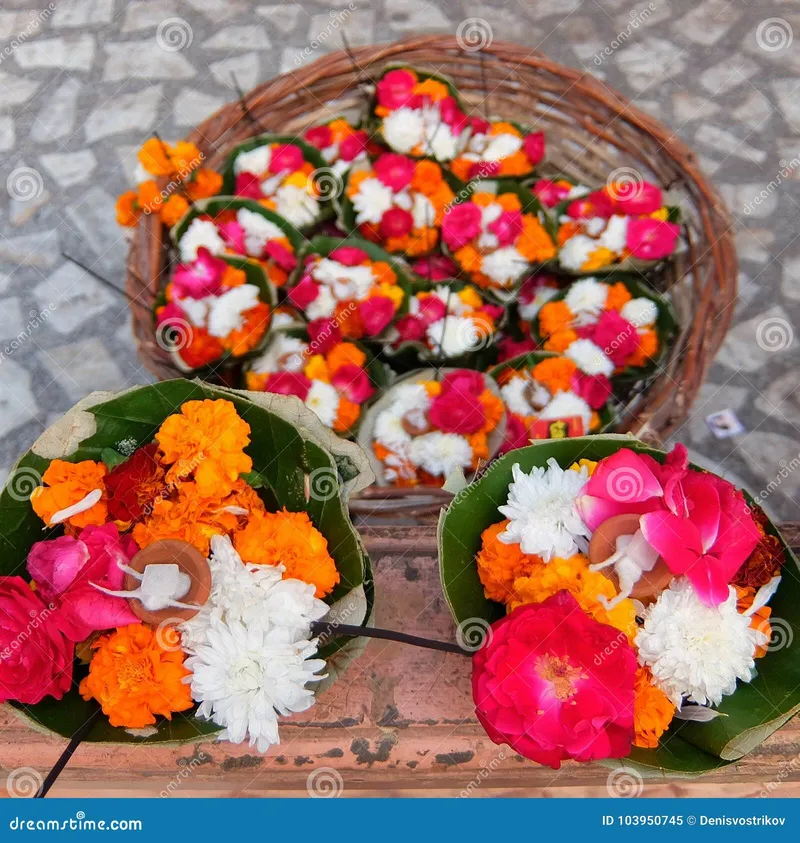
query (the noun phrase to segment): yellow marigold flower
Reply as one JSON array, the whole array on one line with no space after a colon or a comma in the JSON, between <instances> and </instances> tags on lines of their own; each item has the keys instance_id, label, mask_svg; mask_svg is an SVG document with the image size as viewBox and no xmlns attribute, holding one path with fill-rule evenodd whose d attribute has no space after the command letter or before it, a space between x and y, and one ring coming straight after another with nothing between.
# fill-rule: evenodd
<instances>
[{"instance_id":1,"label":"yellow marigold flower","mask_svg":"<svg viewBox=\"0 0 800 843\"><path fill-rule=\"evenodd\" d=\"M540 557L522 553L519 543L505 544L499 541L498 535L504 531L509 522L506 520L488 527L482 534L482 547L476 558L479 576L487 598L504 604L514 597L513 587L515 580L528 574L543 563Z\"/></svg>"},{"instance_id":2,"label":"yellow marigold flower","mask_svg":"<svg viewBox=\"0 0 800 843\"><path fill-rule=\"evenodd\" d=\"M581 271L590 271L607 266L613 262L615 258L615 253L611 250L605 247L599 247L590 253L588 258L580 267Z\"/></svg>"},{"instance_id":3,"label":"yellow marigold flower","mask_svg":"<svg viewBox=\"0 0 800 843\"><path fill-rule=\"evenodd\" d=\"M330 373L328 365L325 358L322 354L314 354L308 360L303 370L304 375L312 380L318 380L330 383Z\"/></svg>"},{"instance_id":4,"label":"yellow marigold flower","mask_svg":"<svg viewBox=\"0 0 800 843\"><path fill-rule=\"evenodd\" d=\"M611 610L606 609L599 597L603 597L609 601L618 594L612 581L599 572L590 570L588 558L581 553L567 559L554 558L533 568L530 573L515 580L513 584L514 595L508 604L509 611L520 605L541 602L561 590L567 590L576 598L582 610L598 621L620 630L632 641L637 631L635 619L636 611L632 600L624 599Z\"/></svg>"},{"instance_id":5,"label":"yellow marigold flower","mask_svg":"<svg viewBox=\"0 0 800 843\"><path fill-rule=\"evenodd\" d=\"M65 519L59 519L58 523L65 523L76 528L81 528L91 525L100 526L106 523L108 517L104 479L107 472L106 466L102 463L87 460L75 463L54 459L42 476L43 485L36 488L32 493L30 499L33 510L48 526L53 526L53 516L85 500L90 493L100 490L101 498L89 507Z\"/></svg>"},{"instance_id":6,"label":"yellow marigold flower","mask_svg":"<svg viewBox=\"0 0 800 843\"><path fill-rule=\"evenodd\" d=\"M250 427L237 413L233 404L226 399L206 400L184 402L180 414L173 414L164 421L155 437L163 453L162 464L171 466L167 473L167 481L171 483L193 475L199 496L206 498L221 498L232 491L240 474L248 472L252 469L252 460L243 450L250 441Z\"/></svg>"},{"instance_id":7,"label":"yellow marigold flower","mask_svg":"<svg viewBox=\"0 0 800 843\"><path fill-rule=\"evenodd\" d=\"M313 526L306 512L291 512L284 510L276 513L260 513L250 518L244 529L237 532L234 537L234 546L244 562L253 564L282 565L286 568L284 577L299 579L316 587L316 597L321 598L329 594L341 579L333 559L328 552L327 539Z\"/></svg>"},{"instance_id":8,"label":"yellow marigold flower","mask_svg":"<svg viewBox=\"0 0 800 843\"><path fill-rule=\"evenodd\" d=\"M189 201L182 195L174 192L162 205L160 210L161 218L165 225L171 227L178 223L189 208Z\"/></svg>"},{"instance_id":9,"label":"yellow marigold flower","mask_svg":"<svg viewBox=\"0 0 800 843\"><path fill-rule=\"evenodd\" d=\"M190 687L182 681L190 672L184 666L184 652L180 649L163 649L155 630L140 623L121 627L111 634L98 639L91 645L94 652L89 668L89 674L82 680L79 690L85 700L96 699L113 727L142 728L155 723L155 715L162 715L170 720L173 712L185 711L193 706Z\"/></svg>"},{"instance_id":10,"label":"yellow marigold flower","mask_svg":"<svg viewBox=\"0 0 800 843\"><path fill-rule=\"evenodd\" d=\"M597 466L598 462L589 459L581 458L577 462L572 464L568 469L580 472L583 467L586 467L590 477L593 474Z\"/></svg>"},{"instance_id":11,"label":"yellow marigold flower","mask_svg":"<svg viewBox=\"0 0 800 843\"><path fill-rule=\"evenodd\" d=\"M658 746L659 738L668 728L674 716L676 707L663 692L653 684L649 669L639 668L636 673L634 694L634 745L643 748L654 748Z\"/></svg>"},{"instance_id":12,"label":"yellow marigold flower","mask_svg":"<svg viewBox=\"0 0 800 843\"><path fill-rule=\"evenodd\" d=\"M147 173L156 176L167 177L173 174L174 167L169 155L170 151L168 145L158 138L153 137L145 141L137 154L139 162Z\"/></svg>"},{"instance_id":13,"label":"yellow marigold flower","mask_svg":"<svg viewBox=\"0 0 800 843\"><path fill-rule=\"evenodd\" d=\"M352 343L346 342L339 343L326 354L326 359L330 372L334 373L341 367L345 365L355 365L363 368L367 362L367 356L359 347Z\"/></svg>"}]
</instances>

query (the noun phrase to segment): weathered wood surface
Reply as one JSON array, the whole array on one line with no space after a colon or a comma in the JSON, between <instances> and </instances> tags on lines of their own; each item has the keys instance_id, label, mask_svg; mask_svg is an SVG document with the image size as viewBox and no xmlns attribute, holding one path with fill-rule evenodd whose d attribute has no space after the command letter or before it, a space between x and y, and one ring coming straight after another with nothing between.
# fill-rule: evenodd
<instances>
[{"instance_id":1,"label":"weathered wood surface","mask_svg":"<svg viewBox=\"0 0 800 843\"><path fill-rule=\"evenodd\" d=\"M565 764L559 772L542 767L490 742L473 716L468 658L375 640L337 683L324 694L312 710L282 723L282 744L263 756L247 748L209 742L179 746L131 746L81 745L50 794L54 796L225 796L306 795L309 787L324 788L327 779L346 796L390 795L439 796L607 796L608 770L598 765ZM455 631L442 596L438 578L434 527L365 527L366 543L375 567L378 595L376 625L452 641ZM643 793L655 796L800 796L800 723L794 722L771 737L761 748L736 764L695 781L646 781ZM33 767L45 775L67 742L32 731L6 710L0 710L0 766L3 776L20 767ZM794 545L800 532L790 530Z\"/></svg>"}]
</instances>

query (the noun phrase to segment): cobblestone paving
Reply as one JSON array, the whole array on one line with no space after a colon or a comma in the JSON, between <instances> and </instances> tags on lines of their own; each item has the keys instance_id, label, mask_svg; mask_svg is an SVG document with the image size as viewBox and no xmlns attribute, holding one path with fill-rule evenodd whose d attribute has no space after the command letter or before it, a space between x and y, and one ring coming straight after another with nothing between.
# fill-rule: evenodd
<instances>
[{"instance_id":1,"label":"cobblestone paving","mask_svg":"<svg viewBox=\"0 0 800 843\"><path fill-rule=\"evenodd\" d=\"M64 0L29 2L4 0L0 16L0 433L0 468L5 472L45 426L91 389L116 388L151 380L136 358L125 302L61 255L63 250L79 255L106 278L120 284L127 242L114 223L113 198L131 182L137 145L153 130L175 139L230 98L233 74L245 89L341 44L330 24L333 16L355 45L424 32L452 32L470 16L489 23L494 38L514 40L544 51L556 60L594 72L664 121L697 150L706 171L722 191L739 222L740 290L734 326L717 359L692 417L678 434L699 460L763 496L770 512L785 519L800 516L794 500L800 490L800 339L793 330L800 308L800 248L797 225L800 190L800 3L729 0L641 0L468 2L333 0L261 5L223 0ZM728 439L716 439L704 419L720 410L733 410L745 429Z\"/></svg>"}]
</instances>

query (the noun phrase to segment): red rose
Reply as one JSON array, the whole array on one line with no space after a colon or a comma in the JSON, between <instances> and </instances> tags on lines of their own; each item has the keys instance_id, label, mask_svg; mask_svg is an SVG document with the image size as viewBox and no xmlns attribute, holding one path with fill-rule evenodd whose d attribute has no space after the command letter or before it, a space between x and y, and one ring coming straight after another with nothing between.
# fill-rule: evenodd
<instances>
[{"instance_id":1,"label":"red rose","mask_svg":"<svg viewBox=\"0 0 800 843\"><path fill-rule=\"evenodd\" d=\"M357 266L369 261L369 256L366 252L359 248L351 246L341 246L329 252L329 259L349 267Z\"/></svg>"},{"instance_id":2,"label":"red rose","mask_svg":"<svg viewBox=\"0 0 800 843\"><path fill-rule=\"evenodd\" d=\"M416 78L411 72L401 69L395 69L386 73L376 85L376 95L378 104L392 110L399 108L407 103L411 96L412 90L416 82Z\"/></svg>"},{"instance_id":3,"label":"red rose","mask_svg":"<svg viewBox=\"0 0 800 843\"><path fill-rule=\"evenodd\" d=\"M466 435L479 431L485 423L485 410L477 395L469 391L457 389L450 389L441 393L433 400L428 415L429 421L442 432Z\"/></svg>"},{"instance_id":4,"label":"red rose","mask_svg":"<svg viewBox=\"0 0 800 843\"><path fill-rule=\"evenodd\" d=\"M543 132L535 132L525 136L523 142L523 148L525 153L531 162L534 167L543 159L545 152L545 137Z\"/></svg>"},{"instance_id":5,"label":"red rose","mask_svg":"<svg viewBox=\"0 0 800 843\"><path fill-rule=\"evenodd\" d=\"M264 250L267 256L278 266L288 272L294 270L297 264L297 260L293 252L281 243L275 240L267 241L267 243Z\"/></svg>"},{"instance_id":6,"label":"red rose","mask_svg":"<svg viewBox=\"0 0 800 843\"><path fill-rule=\"evenodd\" d=\"M241 172L236 177L234 195L240 197L258 199L262 198L261 183L261 179L257 175L247 172Z\"/></svg>"},{"instance_id":7,"label":"red rose","mask_svg":"<svg viewBox=\"0 0 800 843\"><path fill-rule=\"evenodd\" d=\"M506 337L498 342L498 347L499 351L498 362L504 362L520 355L529 353L537 348L536 342L530 337L517 341L510 337Z\"/></svg>"},{"instance_id":8,"label":"red rose","mask_svg":"<svg viewBox=\"0 0 800 843\"><path fill-rule=\"evenodd\" d=\"M125 462L114 467L105 478L106 487L108 494L108 512L112 519L126 522L135 520L141 517L145 507L152 503L164 486L164 470L156 458L158 447L154 442L136 450Z\"/></svg>"},{"instance_id":9,"label":"red rose","mask_svg":"<svg viewBox=\"0 0 800 843\"><path fill-rule=\"evenodd\" d=\"M633 722L634 680L638 660L624 633L587 616L570 593L561 591L541 603L523 605L493 624L485 645L473 657L473 694L477 717L493 742L509 744L517 753L558 770L562 760L590 761L628 756L634 735Z\"/></svg>"},{"instance_id":10,"label":"red rose","mask_svg":"<svg viewBox=\"0 0 800 843\"><path fill-rule=\"evenodd\" d=\"M374 388L370 382L368 374L365 369L355 364L346 364L339 367L331 376L331 383L337 391L344 395L349 401L360 405L369 399L374 393Z\"/></svg>"},{"instance_id":11,"label":"red rose","mask_svg":"<svg viewBox=\"0 0 800 843\"><path fill-rule=\"evenodd\" d=\"M20 576L0 577L0 702L15 701L25 704L36 704L49 695L59 700L71 688L74 654L74 641L80 640L64 621L59 610L52 604L48 605Z\"/></svg>"},{"instance_id":12,"label":"red rose","mask_svg":"<svg viewBox=\"0 0 800 843\"><path fill-rule=\"evenodd\" d=\"M419 317L426 325L443 319L446 313L446 305L438 295L431 295L419 300Z\"/></svg>"},{"instance_id":13,"label":"red rose","mask_svg":"<svg viewBox=\"0 0 800 843\"><path fill-rule=\"evenodd\" d=\"M265 385L265 391L283 395L294 395L304 402L311 387L311 380L304 374L297 372L277 372L269 375Z\"/></svg>"},{"instance_id":14,"label":"red rose","mask_svg":"<svg viewBox=\"0 0 800 843\"><path fill-rule=\"evenodd\" d=\"M499 173L501 166L499 161L475 161L470 167L468 176L471 179L492 178Z\"/></svg>"},{"instance_id":15,"label":"red rose","mask_svg":"<svg viewBox=\"0 0 800 843\"><path fill-rule=\"evenodd\" d=\"M304 139L309 143L319 149L324 149L332 145L333 141L332 136L332 131L328 125L323 125L309 128L304 135Z\"/></svg>"},{"instance_id":16,"label":"red rose","mask_svg":"<svg viewBox=\"0 0 800 843\"><path fill-rule=\"evenodd\" d=\"M486 387L484 377L481 373L473 370L465 369L459 369L447 374L442 381L442 393L453 391L479 396L483 392Z\"/></svg>"},{"instance_id":17,"label":"red rose","mask_svg":"<svg viewBox=\"0 0 800 843\"><path fill-rule=\"evenodd\" d=\"M472 202L464 202L464 203L452 205L444 216L442 226L442 237L449 248L455 250L467 244L480 233L481 229L482 214L480 208Z\"/></svg>"},{"instance_id":18,"label":"red rose","mask_svg":"<svg viewBox=\"0 0 800 843\"><path fill-rule=\"evenodd\" d=\"M369 336L377 336L389 325L394 315L395 307L393 300L385 296L373 296L359 303L359 313L363 322L365 333Z\"/></svg>"},{"instance_id":19,"label":"red rose","mask_svg":"<svg viewBox=\"0 0 800 843\"><path fill-rule=\"evenodd\" d=\"M309 335L309 341L310 351L324 354L331 350L334 346L341 342L342 338L341 330L338 324L334 321L328 318L323 317L310 321L307 326L307 330Z\"/></svg>"},{"instance_id":20,"label":"red rose","mask_svg":"<svg viewBox=\"0 0 800 843\"><path fill-rule=\"evenodd\" d=\"M480 117L472 117L470 120L470 125L474 134L487 134L491 129L491 123Z\"/></svg>"},{"instance_id":21,"label":"red rose","mask_svg":"<svg viewBox=\"0 0 800 843\"><path fill-rule=\"evenodd\" d=\"M412 269L417 275L430 280L443 280L456 277L459 271L455 263L447 257L442 255L433 255L428 257L420 258L412 264Z\"/></svg>"},{"instance_id":22,"label":"red rose","mask_svg":"<svg viewBox=\"0 0 800 843\"><path fill-rule=\"evenodd\" d=\"M391 153L383 153L372 165L377 178L394 192L399 192L410 185L414 174L415 164L413 160L402 155Z\"/></svg>"},{"instance_id":23,"label":"red rose","mask_svg":"<svg viewBox=\"0 0 800 843\"><path fill-rule=\"evenodd\" d=\"M398 334L398 340L395 342L395 346L407 341L421 341L425 336L426 330L426 326L424 322L416 316L408 314L400 318L395 324L395 328Z\"/></svg>"},{"instance_id":24,"label":"red rose","mask_svg":"<svg viewBox=\"0 0 800 843\"><path fill-rule=\"evenodd\" d=\"M349 135L340 143L339 156L341 160L348 162L352 161L362 153L366 151L369 143L369 137L365 131L356 131Z\"/></svg>"},{"instance_id":25,"label":"red rose","mask_svg":"<svg viewBox=\"0 0 800 843\"><path fill-rule=\"evenodd\" d=\"M612 389L610 380L604 375L591 375L580 372L576 372L573 376L571 383L572 390L587 402L591 408L596 410L604 406L610 397Z\"/></svg>"},{"instance_id":26,"label":"red rose","mask_svg":"<svg viewBox=\"0 0 800 843\"><path fill-rule=\"evenodd\" d=\"M469 119L459 107L455 98L451 96L447 96L440 100L438 104L440 115L444 123L448 125L454 135L459 135L469 124Z\"/></svg>"},{"instance_id":27,"label":"red rose","mask_svg":"<svg viewBox=\"0 0 800 843\"><path fill-rule=\"evenodd\" d=\"M402 237L411 232L413 228L413 216L409 211L395 207L389 209L383 214L380 224L380 232L382 237L386 239L397 237Z\"/></svg>"},{"instance_id":28,"label":"red rose","mask_svg":"<svg viewBox=\"0 0 800 843\"><path fill-rule=\"evenodd\" d=\"M602 218L607 219L611 217L614 213L614 204L606 192L598 190L590 193L584 197L573 201L569 203L566 209L566 214L574 219Z\"/></svg>"}]
</instances>

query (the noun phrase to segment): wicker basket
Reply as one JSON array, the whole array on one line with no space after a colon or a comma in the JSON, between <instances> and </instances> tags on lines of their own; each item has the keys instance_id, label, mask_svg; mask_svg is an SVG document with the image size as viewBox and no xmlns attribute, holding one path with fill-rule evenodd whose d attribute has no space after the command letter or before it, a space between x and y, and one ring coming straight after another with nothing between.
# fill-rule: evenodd
<instances>
[{"instance_id":1,"label":"wicker basket","mask_svg":"<svg viewBox=\"0 0 800 843\"><path fill-rule=\"evenodd\" d=\"M343 114L354 118L364 112L369 83L390 61L436 71L453 79L466 103L485 115L525 122L546 133L548 167L591 185L602 185L612 170L634 168L644 177L678 194L689 248L675 260L661 282L671 293L682 330L657 381L626 408L617 430L630 431L656 444L674 430L685 418L728 328L736 295L737 261L731 229L731 218L720 197L701 174L694 153L660 122L633 107L624 97L592 76L550 61L542 54L511 43L495 42L481 51L463 50L454 36L412 37L389 45L360 47L350 52L337 52L259 86L238 102L230 103L197 127L190 137L207 157L207 166L220 167L230 147L259 132L299 133L309 126ZM181 376L156 340L152 317L153 301L168 269L169 253L167 235L157 218L144 216L134 234L127 264L127 289L140 353L147 367L160 379Z\"/></svg>"}]
</instances>

